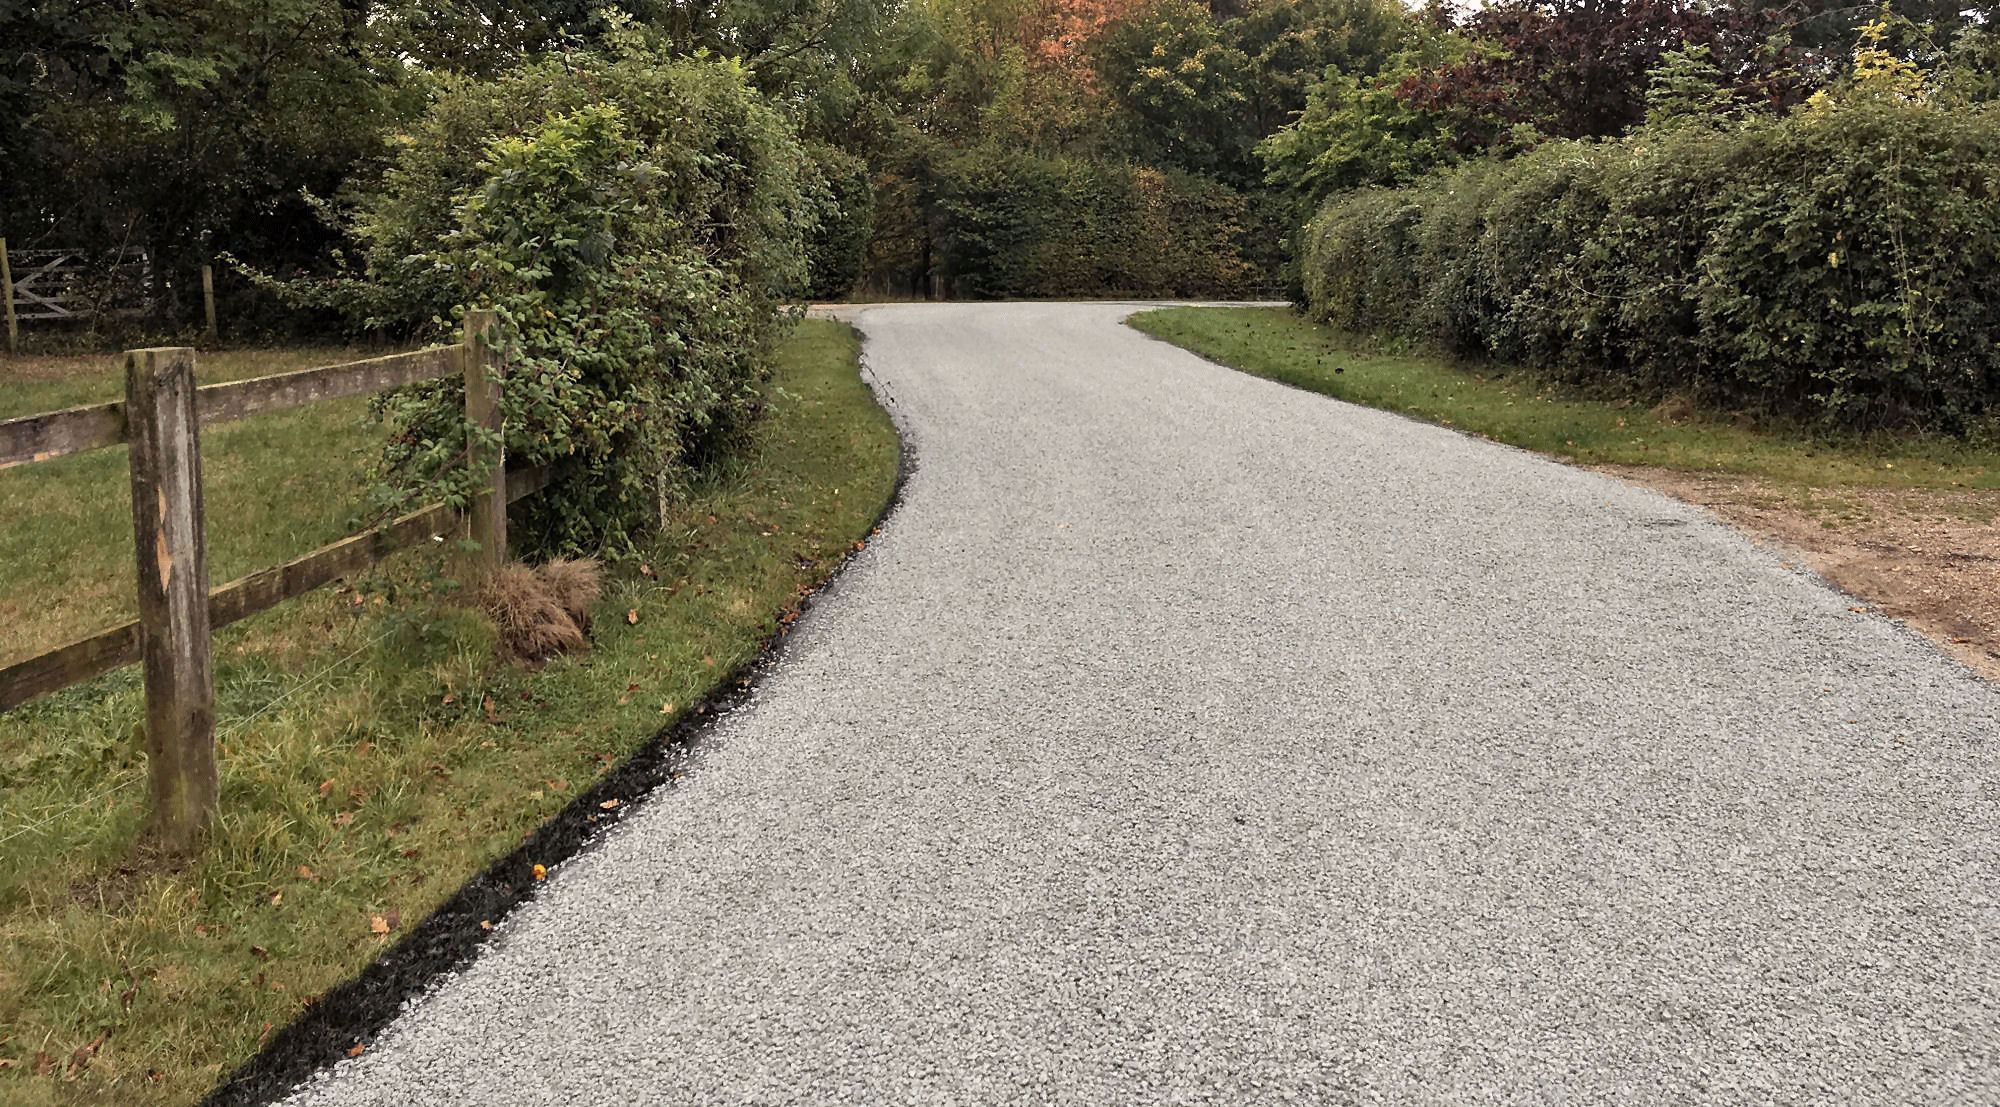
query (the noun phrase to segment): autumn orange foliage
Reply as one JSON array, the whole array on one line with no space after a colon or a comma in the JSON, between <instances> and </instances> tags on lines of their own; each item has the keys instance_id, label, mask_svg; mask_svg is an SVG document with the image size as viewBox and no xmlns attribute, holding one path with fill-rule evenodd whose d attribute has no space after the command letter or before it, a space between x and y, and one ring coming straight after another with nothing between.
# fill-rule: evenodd
<instances>
[{"instance_id":1,"label":"autumn orange foliage","mask_svg":"<svg viewBox=\"0 0 2000 1107\"><path fill-rule=\"evenodd\" d=\"M1085 56L1090 41L1110 26L1142 7L1144 0L1047 0L1023 20L1022 28L1031 66L1041 69L1064 71L1086 86L1094 79Z\"/></svg>"}]
</instances>

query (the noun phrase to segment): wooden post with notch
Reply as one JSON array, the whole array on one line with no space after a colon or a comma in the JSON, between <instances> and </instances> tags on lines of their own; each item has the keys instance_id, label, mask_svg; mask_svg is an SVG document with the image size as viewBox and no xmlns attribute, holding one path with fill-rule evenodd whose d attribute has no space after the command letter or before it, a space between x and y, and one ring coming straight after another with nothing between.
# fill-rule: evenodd
<instances>
[{"instance_id":1,"label":"wooden post with notch","mask_svg":"<svg viewBox=\"0 0 2000 1107\"><path fill-rule=\"evenodd\" d=\"M152 831L161 847L172 853L190 852L216 813L219 787L214 742L215 715L199 440L193 350L186 348L134 349L126 353L126 402L142 652L147 705L145 736L152 800Z\"/></svg>"},{"instance_id":2,"label":"wooden post with notch","mask_svg":"<svg viewBox=\"0 0 2000 1107\"><path fill-rule=\"evenodd\" d=\"M500 410L500 379L505 369L496 346L499 328L497 313L489 310L471 310L466 313L462 343L466 417L471 427L483 427L500 434L503 426ZM505 448L498 445L490 449L468 449L467 462L469 471L481 475L478 492L468 506L471 538L479 545L478 563L487 570L497 569L507 561Z\"/></svg>"},{"instance_id":3,"label":"wooden post with notch","mask_svg":"<svg viewBox=\"0 0 2000 1107\"><path fill-rule=\"evenodd\" d=\"M204 299L206 326L206 341L211 345L218 343L218 329L212 266L205 263L202 267L202 284Z\"/></svg>"},{"instance_id":4,"label":"wooden post with notch","mask_svg":"<svg viewBox=\"0 0 2000 1107\"><path fill-rule=\"evenodd\" d=\"M6 239L0 236L0 303L4 303L4 309L7 332L8 350L11 354L17 351L18 335L18 325L14 303L14 291Z\"/></svg>"}]
</instances>

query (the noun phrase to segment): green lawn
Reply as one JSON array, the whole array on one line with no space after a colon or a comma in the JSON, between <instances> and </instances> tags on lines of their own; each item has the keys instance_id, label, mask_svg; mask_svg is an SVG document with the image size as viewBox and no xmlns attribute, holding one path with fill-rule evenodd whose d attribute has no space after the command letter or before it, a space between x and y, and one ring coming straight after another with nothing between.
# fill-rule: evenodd
<instances>
[{"instance_id":1,"label":"green lawn","mask_svg":"<svg viewBox=\"0 0 2000 1107\"><path fill-rule=\"evenodd\" d=\"M1286 308L1174 308L1135 314L1133 327L1231 367L1349 401L1404 413L1570 461L1750 475L1793 486L1869 486L2000 489L2000 453L1947 439L1892 437L1836 442L1794 431L1747 427L1702 417L1670 420L1643 407L1578 399L1536 384L1528 375L1464 369L1421 354L1386 354L1303 318Z\"/></svg>"},{"instance_id":2,"label":"green lawn","mask_svg":"<svg viewBox=\"0 0 2000 1107\"><path fill-rule=\"evenodd\" d=\"M35 654L136 615L129 477L123 446L0 471L0 517L12 521L0 533L0 665ZM218 585L251 571L274 565L351 533L367 470L381 439L381 429L367 419L368 398L358 397L206 428L202 432L205 507L211 583ZM93 357L0 359L0 419L123 398L122 357L110 354ZM349 361L390 351L335 347L308 347L198 354L197 380L212 383Z\"/></svg>"},{"instance_id":3,"label":"green lawn","mask_svg":"<svg viewBox=\"0 0 2000 1107\"><path fill-rule=\"evenodd\" d=\"M144 817L144 763L132 750L131 729L142 713L137 674L128 669L0 717L0 1061L0 1102L191 1104L321 992L357 971L414 923L754 656L796 597L834 569L888 502L899 454L894 430L856 374L857 342L845 325L807 320L785 346L767 414L742 462L696 486L641 572L616 575L599 607L593 653L530 672L493 662L491 625L425 589L446 566L442 554L405 553L349 590L326 589L222 631L216 644L223 815L208 850L190 867L165 872L136 857L132 846ZM366 449L348 414L321 409L306 434ZM295 492L262 501L317 517ZM359 486L328 480L325 495L351 502ZM46 495L65 496L71 476L50 475ZM280 449L264 456L278 481L286 471ZM110 1030L80 1069L69 1059ZM376 916L398 920L389 936L373 932ZM295 517L246 529L302 526Z\"/></svg>"}]
</instances>

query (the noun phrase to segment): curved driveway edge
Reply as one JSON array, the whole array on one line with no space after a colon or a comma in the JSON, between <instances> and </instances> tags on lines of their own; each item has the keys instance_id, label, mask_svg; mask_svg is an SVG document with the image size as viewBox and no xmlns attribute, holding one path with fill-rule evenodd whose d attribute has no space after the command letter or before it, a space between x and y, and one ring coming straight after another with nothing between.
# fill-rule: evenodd
<instances>
[{"instance_id":1,"label":"curved driveway edge","mask_svg":"<svg viewBox=\"0 0 2000 1107\"><path fill-rule=\"evenodd\" d=\"M1131 304L878 306L858 313L868 364L920 458L894 522L797 630L787 659L726 719L673 803L650 805L552 879L477 961L413 1007L378 1043L299 1093L298 1104L561 1103L2000 1102L2000 693L1923 642L1684 504L1532 455L1232 372L1117 325Z\"/></svg>"}]
</instances>

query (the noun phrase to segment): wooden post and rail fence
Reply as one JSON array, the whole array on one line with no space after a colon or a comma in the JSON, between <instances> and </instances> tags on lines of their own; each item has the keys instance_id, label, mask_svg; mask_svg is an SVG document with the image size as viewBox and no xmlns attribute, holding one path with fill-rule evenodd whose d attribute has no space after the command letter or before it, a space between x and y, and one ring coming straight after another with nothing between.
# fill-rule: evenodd
<instances>
[{"instance_id":1,"label":"wooden post and rail fence","mask_svg":"<svg viewBox=\"0 0 2000 1107\"><path fill-rule=\"evenodd\" d=\"M163 847L177 852L191 848L216 812L218 793L211 641L212 630L260 612L374 563L400 548L458 527L461 514L441 503L413 511L384 526L211 589L205 549L199 427L453 375L464 376L467 418L473 425L499 429L499 382L505 370L497 348L497 318L491 311L468 311L460 344L234 382L196 386L194 350L183 348L139 349L125 353L126 400L0 421L0 469L128 443L140 618L0 669L0 712L135 662L143 663L146 701L145 746L148 755L153 829ZM506 471L501 449L467 454L467 465L492 477L463 514L484 571L506 560L506 505L547 485L546 469Z\"/></svg>"}]
</instances>

